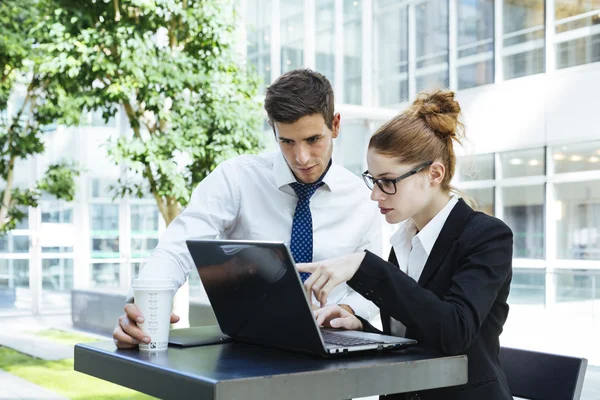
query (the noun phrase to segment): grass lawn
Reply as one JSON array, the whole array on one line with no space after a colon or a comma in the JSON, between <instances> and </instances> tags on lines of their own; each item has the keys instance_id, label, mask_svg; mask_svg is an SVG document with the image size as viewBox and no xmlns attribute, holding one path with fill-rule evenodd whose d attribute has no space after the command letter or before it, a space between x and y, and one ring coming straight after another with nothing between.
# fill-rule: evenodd
<instances>
[{"instance_id":1,"label":"grass lawn","mask_svg":"<svg viewBox=\"0 0 600 400\"><path fill-rule=\"evenodd\" d=\"M113 399L133 399L137 400L154 398L132 390L74 371L74 359L68 359L53 361L47 361L31 357L5 347L0 347L0 369L20 377L33 383L53 391L73 400L94 399L106 400ZM74 344L84 342L97 341L93 338L79 334L49 329L35 334L66 344Z\"/></svg>"}]
</instances>

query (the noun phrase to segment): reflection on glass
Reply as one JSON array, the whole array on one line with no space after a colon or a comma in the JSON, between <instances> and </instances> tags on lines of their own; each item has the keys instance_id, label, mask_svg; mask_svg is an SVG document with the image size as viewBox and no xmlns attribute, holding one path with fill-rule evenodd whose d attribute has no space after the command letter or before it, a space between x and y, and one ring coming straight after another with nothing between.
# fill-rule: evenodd
<instances>
[{"instance_id":1,"label":"reflection on glass","mask_svg":"<svg viewBox=\"0 0 600 400\"><path fill-rule=\"evenodd\" d=\"M23 309L31 309L31 293L29 289L29 260L17 259L0 259L0 311L4 310Z\"/></svg>"},{"instance_id":2,"label":"reflection on glass","mask_svg":"<svg viewBox=\"0 0 600 400\"><path fill-rule=\"evenodd\" d=\"M92 286L98 288L115 288L119 286L119 263L91 263L92 273Z\"/></svg>"},{"instance_id":3,"label":"reflection on glass","mask_svg":"<svg viewBox=\"0 0 600 400\"><path fill-rule=\"evenodd\" d=\"M73 288L73 259L68 258L64 259L59 258L55 259L42 259L42 287L44 291L64 292L69 291Z\"/></svg>"},{"instance_id":4,"label":"reflection on glass","mask_svg":"<svg viewBox=\"0 0 600 400\"><path fill-rule=\"evenodd\" d=\"M571 145L560 146L552 148L552 155L555 173L561 173L587 171L600 170L600 142L585 142Z\"/></svg>"},{"instance_id":5,"label":"reflection on glass","mask_svg":"<svg viewBox=\"0 0 600 400\"><path fill-rule=\"evenodd\" d=\"M143 232L148 233L153 233L158 232L159 214L157 206L154 204L131 204L131 228L133 232L139 233Z\"/></svg>"},{"instance_id":6,"label":"reflection on glass","mask_svg":"<svg viewBox=\"0 0 600 400\"><path fill-rule=\"evenodd\" d=\"M316 48L316 70L326 76L331 83L332 87L335 87L334 65L335 53L334 21L335 5L334 0L323 0L317 2L316 7L315 23L316 37L317 39L315 44Z\"/></svg>"},{"instance_id":7,"label":"reflection on glass","mask_svg":"<svg viewBox=\"0 0 600 400\"><path fill-rule=\"evenodd\" d=\"M344 1L343 6L344 34L344 97L343 102L349 104L362 104L362 54L363 50L362 45L362 21L361 17L362 5L362 0L357 0L353 1Z\"/></svg>"},{"instance_id":8,"label":"reflection on glass","mask_svg":"<svg viewBox=\"0 0 600 400\"><path fill-rule=\"evenodd\" d=\"M600 299L600 271L596 270L556 270L556 298L557 302L579 302L583 301L596 300Z\"/></svg>"},{"instance_id":9,"label":"reflection on glass","mask_svg":"<svg viewBox=\"0 0 600 400\"><path fill-rule=\"evenodd\" d=\"M495 176L494 173L494 153L484 154L472 156L466 156L458 158L456 166L457 167L455 176L462 182L483 180L493 180Z\"/></svg>"},{"instance_id":10,"label":"reflection on glass","mask_svg":"<svg viewBox=\"0 0 600 400\"><path fill-rule=\"evenodd\" d=\"M59 200L55 200L45 199L40 202L42 213L42 223L72 223L73 215L73 208L72 204Z\"/></svg>"},{"instance_id":11,"label":"reflection on glass","mask_svg":"<svg viewBox=\"0 0 600 400\"><path fill-rule=\"evenodd\" d=\"M281 17L280 24L281 56L281 72L284 73L302 67L303 63L303 51L304 45L303 41L304 13L303 2L299 2L295 0L280 0L280 13Z\"/></svg>"},{"instance_id":12,"label":"reflection on glass","mask_svg":"<svg viewBox=\"0 0 600 400\"><path fill-rule=\"evenodd\" d=\"M8 234L0 238L0 253L29 253L30 237L28 236L16 236L12 233L8 233Z\"/></svg>"},{"instance_id":13,"label":"reflection on glass","mask_svg":"<svg viewBox=\"0 0 600 400\"><path fill-rule=\"evenodd\" d=\"M508 300L508 304L521 304L544 305L545 303L546 282L544 269L537 269L515 268L513 271L510 293Z\"/></svg>"},{"instance_id":14,"label":"reflection on glass","mask_svg":"<svg viewBox=\"0 0 600 400\"><path fill-rule=\"evenodd\" d=\"M494 197L494 187L489 188L467 189L462 191L475 202L475 209L489 215L494 216L494 208L495 204Z\"/></svg>"},{"instance_id":15,"label":"reflection on glass","mask_svg":"<svg viewBox=\"0 0 600 400\"><path fill-rule=\"evenodd\" d=\"M118 231L119 227L119 209L118 205L108 204L91 204L91 229L94 231Z\"/></svg>"},{"instance_id":16,"label":"reflection on glass","mask_svg":"<svg viewBox=\"0 0 600 400\"><path fill-rule=\"evenodd\" d=\"M460 0L457 8L458 18L457 31L458 51L457 61L458 75L458 89L465 89L477 86L493 83L494 79L494 2L490 0Z\"/></svg>"},{"instance_id":17,"label":"reflection on glass","mask_svg":"<svg viewBox=\"0 0 600 400\"><path fill-rule=\"evenodd\" d=\"M544 186L540 185L533 185L531 186L505 187L502 192L503 202L504 221L513 231L514 242L513 257L518 258L541 259L545 258L545 242L544 197Z\"/></svg>"},{"instance_id":18,"label":"reflection on glass","mask_svg":"<svg viewBox=\"0 0 600 400\"><path fill-rule=\"evenodd\" d=\"M415 5L416 17L416 85L417 92L427 89L428 90L440 87L448 87L449 83L448 74L448 0L429 0Z\"/></svg>"},{"instance_id":19,"label":"reflection on glass","mask_svg":"<svg viewBox=\"0 0 600 400\"><path fill-rule=\"evenodd\" d=\"M158 238L132 238L131 242L131 246L132 256L134 258L146 257L150 255L151 251L157 246L158 242Z\"/></svg>"},{"instance_id":20,"label":"reflection on glass","mask_svg":"<svg viewBox=\"0 0 600 400\"><path fill-rule=\"evenodd\" d=\"M375 2L378 7L375 24L377 43L377 60L376 64L378 81L379 105L384 106L393 105L407 101L409 96L408 85L408 10L406 6L381 9L384 5L382 0Z\"/></svg>"},{"instance_id":21,"label":"reflection on glass","mask_svg":"<svg viewBox=\"0 0 600 400\"><path fill-rule=\"evenodd\" d=\"M504 78L510 79L544 72L544 50L545 46L544 33L544 0L503 0L504 20L503 32Z\"/></svg>"},{"instance_id":22,"label":"reflection on glass","mask_svg":"<svg viewBox=\"0 0 600 400\"><path fill-rule=\"evenodd\" d=\"M555 5L556 48L557 68L563 68L600 61L600 0L581 0L577 1L561 0L556 0Z\"/></svg>"},{"instance_id":23,"label":"reflection on glass","mask_svg":"<svg viewBox=\"0 0 600 400\"><path fill-rule=\"evenodd\" d=\"M583 182L561 183L555 185L556 210L555 215L557 226L557 258L562 259L575 259L600 260L600 181Z\"/></svg>"},{"instance_id":24,"label":"reflection on glass","mask_svg":"<svg viewBox=\"0 0 600 400\"><path fill-rule=\"evenodd\" d=\"M504 152L500 153L502 173L502 178L509 178L531 176L541 176L545 175L545 152L544 148L537 148L533 149Z\"/></svg>"},{"instance_id":25,"label":"reflection on glass","mask_svg":"<svg viewBox=\"0 0 600 400\"><path fill-rule=\"evenodd\" d=\"M260 91L264 91L266 85L270 84L271 80L270 50L271 42L271 0L247 0L245 16L246 20L247 59L256 69L261 78Z\"/></svg>"}]
</instances>

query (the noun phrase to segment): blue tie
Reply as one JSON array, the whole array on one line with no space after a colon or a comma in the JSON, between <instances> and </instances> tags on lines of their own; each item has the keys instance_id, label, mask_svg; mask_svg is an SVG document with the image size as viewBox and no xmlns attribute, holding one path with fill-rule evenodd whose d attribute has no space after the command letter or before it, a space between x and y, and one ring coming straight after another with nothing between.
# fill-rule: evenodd
<instances>
[{"instance_id":1,"label":"blue tie","mask_svg":"<svg viewBox=\"0 0 600 400\"><path fill-rule=\"evenodd\" d=\"M293 258L296 263L305 263L312 262L313 248L313 236L312 217L310 209L310 199L317 189L325 183L321 182L313 184L303 184L295 182L290 184L298 196L298 201L293 219L290 248ZM299 273L303 283L310 275L309 273Z\"/></svg>"}]
</instances>

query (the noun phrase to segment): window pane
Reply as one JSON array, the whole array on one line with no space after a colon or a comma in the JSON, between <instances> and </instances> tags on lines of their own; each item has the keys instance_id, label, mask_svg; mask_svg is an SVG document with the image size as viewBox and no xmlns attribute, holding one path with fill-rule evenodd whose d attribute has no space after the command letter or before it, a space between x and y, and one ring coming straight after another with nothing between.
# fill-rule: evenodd
<instances>
[{"instance_id":1,"label":"window pane","mask_svg":"<svg viewBox=\"0 0 600 400\"><path fill-rule=\"evenodd\" d=\"M316 39L316 70L326 76L331 83L332 87L335 87L334 65L335 51L334 23L335 4L333 0L323 0L317 2L315 19Z\"/></svg>"},{"instance_id":2,"label":"window pane","mask_svg":"<svg viewBox=\"0 0 600 400\"><path fill-rule=\"evenodd\" d=\"M476 205L475 209L482 212L492 216L494 215L494 208L495 204L494 193L494 188L487 188L473 189L463 190L464 193L468 195L471 199L475 201Z\"/></svg>"},{"instance_id":3,"label":"window pane","mask_svg":"<svg viewBox=\"0 0 600 400\"><path fill-rule=\"evenodd\" d=\"M247 48L247 59L256 69L261 79L261 84L260 91L263 92L266 85L270 84L271 80L270 52L271 40L271 0L248 0L246 7L246 26Z\"/></svg>"},{"instance_id":4,"label":"window pane","mask_svg":"<svg viewBox=\"0 0 600 400\"><path fill-rule=\"evenodd\" d=\"M556 270L556 298L557 302L577 302L600 299L600 271L596 270Z\"/></svg>"},{"instance_id":5,"label":"window pane","mask_svg":"<svg viewBox=\"0 0 600 400\"><path fill-rule=\"evenodd\" d=\"M69 309L71 305L71 291L73 288L73 259L42 259L42 307L46 310L60 310Z\"/></svg>"},{"instance_id":6,"label":"window pane","mask_svg":"<svg viewBox=\"0 0 600 400\"><path fill-rule=\"evenodd\" d=\"M115 288L119 286L119 269L120 265L117 263L98 263L94 264L91 264L92 272L92 286L99 288Z\"/></svg>"},{"instance_id":7,"label":"window pane","mask_svg":"<svg viewBox=\"0 0 600 400\"><path fill-rule=\"evenodd\" d=\"M109 187L117 182L108 180L96 178L92 178L90 181L90 193L91 197L98 198L112 198L113 195Z\"/></svg>"},{"instance_id":8,"label":"window pane","mask_svg":"<svg viewBox=\"0 0 600 400\"><path fill-rule=\"evenodd\" d=\"M515 268L513 270L513 274L508 302L510 304L545 304L545 293L546 289L545 270L535 269L529 269Z\"/></svg>"},{"instance_id":9,"label":"window pane","mask_svg":"<svg viewBox=\"0 0 600 400\"><path fill-rule=\"evenodd\" d=\"M600 170L600 142L585 142L587 143L582 143L552 148L552 155L554 162L554 173L576 172L583 171Z\"/></svg>"},{"instance_id":10,"label":"window pane","mask_svg":"<svg viewBox=\"0 0 600 400\"><path fill-rule=\"evenodd\" d=\"M42 222L47 223L72 223L73 213L73 206L69 203L63 201L53 200L43 200L40 202L42 213Z\"/></svg>"},{"instance_id":11,"label":"window pane","mask_svg":"<svg viewBox=\"0 0 600 400\"><path fill-rule=\"evenodd\" d=\"M93 258L119 258L119 237L113 238L91 238L91 253Z\"/></svg>"},{"instance_id":12,"label":"window pane","mask_svg":"<svg viewBox=\"0 0 600 400\"><path fill-rule=\"evenodd\" d=\"M31 293L29 289L29 260L5 259L0 259L0 312L4 310L25 309L31 309Z\"/></svg>"},{"instance_id":13,"label":"window pane","mask_svg":"<svg viewBox=\"0 0 600 400\"><path fill-rule=\"evenodd\" d=\"M376 64L378 81L379 105L384 106L398 104L408 100L408 8L404 6L385 10L377 14L375 24L377 43L377 57ZM381 7L382 1L377 1L376 6Z\"/></svg>"},{"instance_id":14,"label":"window pane","mask_svg":"<svg viewBox=\"0 0 600 400\"><path fill-rule=\"evenodd\" d=\"M556 0L555 4L556 32L556 47L557 69L600 61L600 33L597 29L600 22L600 0L581 0L576 2L565 0ZM567 35L569 40L565 40Z\"/></svg>"},{"instance_id":15,"label":"window pane","mask_svg":"<svg viewBox=\"0 0 600 400\"><path fill-rule=\"evenodd\" d=\"M29 251L30 244L30 240L29 236L12 236L13 243L13 247L12 251L15 253L28 253Z\"/></svg>"},{"instance_id":16,"label":"window pane","mask_svg":"<svg viewBox=\"0 0 600 400\"><path fill-rule=\"evenodd\" d=\"M579 182L555 184L557 235L557 258L562 259L577 259L600 260L600 180L590 182Z\"/></svg>"},{"instance_id":17,"label":"window pane","mask_svg":"<svg viewBox=\"0 0 600 400\"><path fill-rule=\"evenodd\" d=\"M57 291L61 292L70 291L73 287L73 259L42 259L42 286L43 290Z\"/></svg>"},{"instance_id":18,"label":"window pane","mask_svg":"<svg viewBox=\"0 0 600 400\"><path fill-rule=\"evenodd\" d=\"M457 158L457 167L456 176L461 182L483 180L493 180L495 176L494 173L494 154L484 154L473 156L468 156Z\"/></svg>"},{"instance_id":19,"label":"window pane","mask_svg":"<svg viewBox=\"0 0 600 400\"><path fill-rule=\"evenodd\" d=\"M493 83L494 79L494 2L490 0L460 0L457 8L458 18L458 30L457 34L458 48L457 66L458 70L458 90Z\"/></svg>"},{"instance_id":20,"label":"window pane","mask_svg":"<svg viewBox=\"0 0 600 400\"><path fill-rule=\"evenodd\" d=\"M132 262L131 265L132 271L131 269L132 275L131 273L132 279L137 279L139 275L139 272L143 264L142 262Z\"/></svg>"},{"instance_id":21,"label":"window pane","mask_svg":"<svg viewBox=\"0 0 600 400\"><path fill-rule=\"evenodd\" d=\"M543 259L545 256L544 236L545 238L544 207L544 186L540 185L532 186L507 187L503 188L503 203L504 221L513 231L514 241L513 258Z\"/></svg>"},{"instance_id":22,"label":"window pane","mask_svg":"<svg viewBox=\"0 0 600 400\"><path fill-rule=\"evenodd\" d=\"M133 258L143 258L149 256L151 251L157 246L158 242L158 238L133 238L131 241L131 249Z\"/></svg>"},{"instance_id":23,"label":"window pane","mask_svg":"<svg viewBox=\"0 0 600 400\"><path fill-rule=\"evenodd\" d=\"M503 29L504 79L510 79L544 72L544 0L536 0L520 1L514 0L503 0L503 7L504 13L503 18L504 24Z\"/></svg>"},{"instance_id":24,"label":"window pane","mask_svg":"<svg viewBox=\"0 0 600 400\"><path fill-rule=\"evenodd\" d=\"M539 148L533 149L505 152L501 153L500 154L502 173L502 178L509 178L531 176L541 176L545 175L545 153L544 148Z\"/></svg>"},{"instance_id":25,"label":"window pane","mask_svg":"<svg viewBox=\"0 0 600 400\"><path fill-rule=\"evenodd\" d=\"M416 6L416 87L417 91L439 87L448 87L449 82L448 77L448 0L430 0Z\"/></svg>"},{"instance_id":26,"label":"window pane","mask_svg":"<svg viewBox=\"0 0 600 400\"><path fill-rule=\"evenodd\" d=\"M344 103L353 104L362 104L362 86L361 82L362 76L362 21L361 17L362 5L362 0L356 0L354 1L345 1L343 9L344 29Z\"/></svg>"},{"instance_id":27,"label":"window pane","mask_svg":"<svg viewBox=\"0 0 600 400\"><path fill-rule=\"evenodd\" d=\"M158 232L159 214L158 209L156 205L135 205L131 205L131 230L135 233L153 233Z\"/></svg>"},{"instance_id":28,"label":"window pane","mask_svg":"<svg viewBox=\"0 0 600 400\"><path fill-rule=\"evenodd\" d=\"M342 122L342 129L345 134L338 136L341 140L334 148L334 159L347 169L354 173L355 175L360 176L365 169L366 152L367 148L367 142L369 135L365 121L350 121Z\"/></svg>"},{"instance_id":29,"label":"window pane","mask_svg":"<svg viewBox=\"0 0 600 400\"><path fill-rule=\"evenodd\" d=\"M303 63L303 37L304 17L303 2L299 2L295 0L280 0L280 11L281 19L280 23L281 47L281 72L284 73L302 67Z\"/></svg>"},{"instance_id":30,"label":"window pane","mask_svg":"<svg viewBox=\"0 0 600 400\"><path fill-rule=\"evenodd\" d=\"M118 231L119 227L119 209L118 205L108 204L91 204L91 227L92 231Z\"/></svg>"}]
</instances>

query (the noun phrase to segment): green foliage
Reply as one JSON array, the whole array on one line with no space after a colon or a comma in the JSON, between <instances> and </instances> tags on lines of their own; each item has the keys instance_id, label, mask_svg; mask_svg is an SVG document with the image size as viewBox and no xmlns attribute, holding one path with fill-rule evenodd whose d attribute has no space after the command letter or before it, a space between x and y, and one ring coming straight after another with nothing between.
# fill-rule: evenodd
<instances>
[{"instance_id":1,"label":"green foliage","mask_svg":"<svg viewBox=\"0 0 600 400\"><path fill-rule=\"evenodd\" d=\"M50 165L43 178L39 181L37 186L40 191L46 192L58 198L61 198L67 201L74 201L76 187L75 184L75 178L80 175L80 171L79 167L72 163L64 162L60 162L62 163Z\"/></svg>"},{"instance_id":2,"label":"green foliage","mask_svg":"<svg viewBox=\"0 0 600 400\"><path fill-rule=\"evenodd\" d=\"M221 162L238 154L256 152L262 147L260 103L255 100L258 93L257 75L244 67L234 49L236 16L234 2L222 0L110 0L90 2L75 0L46 0L45 18L37 28L44 39L39 48L52 59L40 71L58 75L60 83L67 93L76 94L77 106L100 111L106 120L124 107L132 133L110 143L109 154L116 164L127 168L129 179L120 180L116 188L117 195L142 195L152 193L165 220L169 223L189 200L192 189Z\"/></svg>"},{"instance_id":3,"label":"green foliage","mask_svg":"<svg viewBox=\"0 0 600 400\"><path fill-rule=\"evenodd\" d=\"M46 175L31 189L14 188L14 169L17 162L44 152L45 148L43 138L47 126L56 123L77 123L81 114L77 109L78 99L69 96L61 82L56 79L56 70L51 67L51 61L39 46L38 25L44 18L39 9L40 1L34 0L8 0L0 2L0 175L3 189L0 195L0 236L15 228L18 223L26 216L26 207L36 207L42 191L46 191L60 199L73 200L75 189L74 177L79 173L73 165L59 164L50 166ZM23 102L13 101L15 109L9 113L8 106L11 95L16 100L22 95Z\"/></svg>"}]
</instances>

